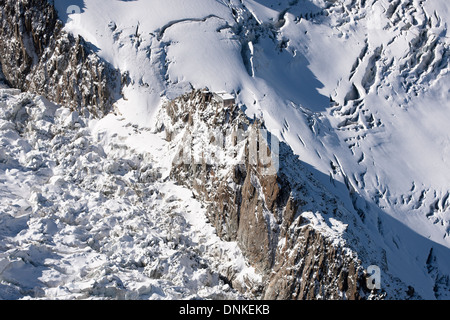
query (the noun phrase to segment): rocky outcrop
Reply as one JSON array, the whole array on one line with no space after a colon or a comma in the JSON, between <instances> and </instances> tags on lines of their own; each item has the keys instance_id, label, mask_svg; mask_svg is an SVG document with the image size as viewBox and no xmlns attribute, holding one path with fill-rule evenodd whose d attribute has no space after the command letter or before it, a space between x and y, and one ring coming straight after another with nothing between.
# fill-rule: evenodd
<instances>
[{"instance_id":1,"label":"rocky outcrop","mask_svg":"<svg viewBox=\"0 0 450 320\"><path fill-rule=\"evenodd\" d=\"M237 242L251 265L264 277L263 288L253 293L260 298L271 299L362 299L370 292L365 288L365 272L355 252L347 248L344 240L337 235L319 230L310 218L315 212L336 217L344 215L336 200L322 189L317 181L303 169L301 163L288 146L281 144L265 130L264 124L257 120L248 119L237 106L227 108L211 99L209 94L201 91L195 91L166 104L159 117L158 128L164 131L174 150L175 156L170 177L193 189L196 197L208 205L208 218L215 227L219 236L225 240ZM238 288L242 287L231 275L229 281Z\"/></svg>"},{"instance_id":2,"label":"rocky outcrop","mask_svg":"<svg viewBox=\"0 0 450 320\"><path fill-rule=\"evenodd\" d=\"M45 0L0 0L0 63L4 75L9 85L22 90L42 95L57 103L69 106L73 109L82 110L87 110L95 116L101 116L110 111L113 104L117 99L120 88L120 73L97 56L86 42L80 37L76 38L62 30L62 25L53 6Z\"/></svg>"},{"instance_id":3,"label":"rocky outcrop","mask_svg":"<svg viewBox=\"0 0 450 320\"><path fill-rule=\"evenodd\" d=\"M274 267L265 292L265 299L278 299L285 300L290 299L309 300L318 298L331 299L340 299L357 300L362 298L360 291L366 290L364 271L360 267L358 262L345 254L342 247L335 246L324 236L309 226L303 226L299 223L285 236L285 243L277 255L277 261Z\"/></svg>"}]
</instances>

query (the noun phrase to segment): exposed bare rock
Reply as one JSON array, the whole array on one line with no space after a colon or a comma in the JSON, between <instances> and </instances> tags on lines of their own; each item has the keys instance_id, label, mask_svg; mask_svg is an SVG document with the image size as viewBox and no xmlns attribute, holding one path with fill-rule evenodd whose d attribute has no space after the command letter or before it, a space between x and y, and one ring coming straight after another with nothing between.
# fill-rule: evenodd
<instances>
[{"instance_id":1,"label":"exposed bare rock","mask_svg":"<svg viewBox=\"0 0 450 320\"><path fill-rule=\"evenodd\" d=\"M335 199L321 189L319 183L309 176L288 146L281 144L277 151L277 140L268 134L260 121L248 119L237 106L226 108L219 103L206 98L203 92L195 91L166 104L160 115L159 129L165 130L177 155L174 160L171 176L180 183L194 189L197 197L204 201L208 206L209 219L216 229L219 236L225 240L236 241L252 266L264 276L264 288L255 295L267 299L359 299L367 297L369 292L365 287L365 273L355 252L346 247L344 241L337 241L331 236L315 228L314 223L305 218L309 212L316 211L335 216L345 215ZM207 155L214 155L212 159Z\"/></svg>"},{"instance_id":2,"label":"exposed bare rock","mask_svg":"<svg viewBox=\"0 0 450 320\"><path fill-rule=\"evenodd\" d=\"M62 30L62 24L58 19L55 9L45 0L1 0L0 5L0 63L5 77L10 86L45 96L52 101L69 106L73 109L80 110L85 107L95 116L100 116L108 112L117 98L120 87L120 77L119 72L97 56L82 38L75 38Z\"/></svg>"},{"instance_id":3,"label":"exposed bare rock","mask_svg":"<svg viewBox=\"0 0 450 320\"><path fill-rule=\"evenodd\" d=\"M364 272L353 258L345 256L342 248L334 245L318 232L309 226L301 224L299 219L286 236L285 241L277 256L277 261L265 293L265 299L299 299L299 300L320 298L357 300L362 298L360 294L361 287L365 289Z\"/></svg>"}]
</instances>

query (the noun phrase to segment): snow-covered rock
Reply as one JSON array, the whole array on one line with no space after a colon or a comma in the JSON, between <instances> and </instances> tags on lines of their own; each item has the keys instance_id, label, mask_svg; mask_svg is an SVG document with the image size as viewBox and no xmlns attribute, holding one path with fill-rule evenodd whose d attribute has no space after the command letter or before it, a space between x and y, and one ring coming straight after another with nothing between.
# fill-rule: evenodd
<instances>
[{"instance_id":1,"label":"snow-covered rock","mask_svg":"<svg viewBox=\"0 0 450 320\"><path fill-rule=\"evenodd\" d=\"M124 130L120 136L109 137L101 127L78 114L53 104L42 97L0 89L1 121L9 124L1 128L0 195L0 299L123 299L184 299L197 298L220 299L240 299L246 296L232 289L225 281L229 273L258 283L259 277L248 264L236 244L222 241L216 236L212 226L207 224L205 210L189 190L162 180L158 171L164 171L157 157L151 150L141 153L124 141L134 129L119 122L115 124ZM141 132L136 135L148 138L148 133ZM154 136L155 142L161 138Z\"/></svg>"},{"instance_id":2,"label":"snow-covered rock","mask_svg":"<svg viewBox=\"0 0 450 320\"><path fill-rule=\"evenodd\" d=\"M336 298L363 297L448 299L450 271L449 123L449 7L446 0L276 0L223 0L52 1L56 11L45 1L4 1L1 11L0 48L1 84L44 95L47 99L9 89L1 90L0 143L1 218L0 249L1 291L7 297L107 297L150 298L242 296L232 289L254 296L274 298ZM279 161L274 167L256 163L247 155L263 124L267 134L280 140ZM355 283L346 287L344 278L360 279L370 265L376 265L382 272L381 290L368 294ZM235 96L237 108L226 111L199 99L197 91L207 87L213 92L224 91ZM193 241L194 254L208 260L212 267L202 269L203 262L190 263L191 249L180 250L182 241ZM244 203L247 210L241 222L235 204ZM278 169L276 177L261 176L262 169ZM262 256L257 241L272 255ZM325 285L317 292L313 278ZM135 225L146 225L141 234ZM252 235L250 225L261 231ZM87 111L99 120L89 119Z\"/></svg>"},{"instance_id":3,"label":"snow-covered rock","mask_svg":"<svg viewBox=\"0 0 450 320\"><path fill-rule=\"evenodd\" d=\"M0 33L0 64L2 68L2 74L9 85L22 90L44 95L49 99L56 102L84 112L88 111L94 116L102 116L111 111L113 103L117 100L120 92L120 74L105 61L99 58L95 53L95 49L81 38L68 33L62 30L62 24L54 7L46 0L37 1L4 1L0 9L1 24Z\"/></svg>"}]
</instances>

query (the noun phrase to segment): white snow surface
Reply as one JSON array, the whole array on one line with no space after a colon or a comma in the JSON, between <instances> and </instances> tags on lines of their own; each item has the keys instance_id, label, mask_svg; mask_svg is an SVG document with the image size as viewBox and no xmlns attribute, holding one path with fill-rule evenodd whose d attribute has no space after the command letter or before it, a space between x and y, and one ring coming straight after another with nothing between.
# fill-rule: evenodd
<instances>
[{"instance_id":1,"label":"white snow surface","mask_svg":"<svg viewBox=\"0 0 450 320\"><path fill-rule=\"evenodd\" d=\"M218 277L233 269L237 276L257 283L261 280L252 268L248 267L236 243L221 241L207 222L202 204L193 199L191 191L164 180L163 175L167 169L160 162L166 150L159 136L135 129L122 120L109 116L99 122L81 118L78 113L53 104L41 97L8 89L0 89L0 140L2 145L0 163L0 299L240 299L244 297L233 290ZM116 129L114 134L110 134L111 125Z\"/></svg>"},{"instance_id":2,"label":"white snow surface","mask_svg":"<svg viewBox=\"0 0 450 320\"><path fill-rule=\"evenodd\" d=\"M41 122L28 122L25 137L17 132L15 122L3 114L1 119L0 182L0 212L2 221L0 236L0 297L94 297L116 296L156 298L226 295L236 294L221 288L216 273L215 250L205 250L209 268L193 268L191 256L198 254L182 241L191 242L195 248L203 248L204 242L234 259L242 259L235 245L220 242L205 223L201 205L191 198L188 191L162 180L166 177L169 163L162 139L153 133L157 111L163 102L195 88L233 93L249 117L262 117L270 131L288 144L330 192L338 196L349 210L365 210L368 228L378 234L379 245L387 249L387 262L390 272L415 288L425 298L435 298L425 263L432 247L442 274L450 276L450 137L449 132L450 110L449 37L447 32L450 15L448 0L367 0L364 8L359 7L361 1L291 0L168 0L164 1L150 0L54 0L67 32L83 36L101 57L130 77L123 91L124 97L116 103L117 113L97 122L89 121L36 97L30 97ZM2 103L11 106L24 100L23 94L2 90ZM133 190L133 182L147 172L156 179ZM163 279L155 280L153 270L175 266ZM54 132L61 130L59 140L41 135L50 129ZM67 7L77 5L81 12L67 15ZM258 278L240 262L243 272ZM45 115L56 113L54 124ZM353 192L361 196L359 200L352 199ZM173 250L175 244L186 250ZM178 235L171 234L170 224Z\"/></svg>"}]
</instances>

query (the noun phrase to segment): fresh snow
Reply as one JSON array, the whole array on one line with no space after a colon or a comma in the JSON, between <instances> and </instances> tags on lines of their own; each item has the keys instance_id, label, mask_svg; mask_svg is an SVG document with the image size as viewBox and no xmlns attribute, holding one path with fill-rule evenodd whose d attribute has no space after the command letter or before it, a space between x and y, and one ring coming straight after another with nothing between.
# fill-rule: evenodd
<instances>
[{"instance_id":1,"label":"fresh snow","mask_svg":"<svg viewBox=\"0 0 450 320\"><path fill-rule=\"evenodd\" d=\"M17 131L22 120L2 117L0 163L2 223L0 269L3 297L44 296L85 297L124 294L128 297L165 298L199 295L210 297L221 292L214 267L208 268L191 283L178 271L199 272L187 256L193 254L190 249L179 257L162 238L169 236L168 221L175 211L178 230L185 240L201 246L201 238L212 232L204 223L204 209L184 191L166 181L171 160L164 141L154 131L158 110L164 102L192 89L208 88L233 94L249 117L262 117L270 131L290 146L330 192L339 197L348 210L366 211L365 223L378 244L386 250L387 266L391 273L412 286L425 298L437 297L432 288L433 274L425 266L432 248L443 277L450 275L450 158L449 47L448 26L450 14L448 0L405 1L367 0L365 8L359 8L360 1L289 0L220 0L121 1L117 0L54 0L67 32L83 36L101 57L129 77L121 98L116 105L116 113L97 121L85 119L34 97L29 98L42 110L41 119L23 138ZM176 266L165 279L156 280L141 273L146 255L159 255L163 267ZM41 129L50 130L45 113L55 109L56 119L52 130L72 128L57 139L70 141L67 145L39 135ZM144 164L155 181L137 191L130 187ZM326 229L321 217L305 214L323 232L343 234L345 227L335 220ZM24 100L16 91L3 91L3 103L11 106ZM68 15L67 8L74 4L81 10ZM234 247L223 251L230 255L240 255ZM214 284L200 294L197 289L207 283ZM179 211L169 210L173 203L182 207ZM48 212L46 217L35 217L35 212ZM214 237L216 246L229 246ZM152 240L162 245L148 248ZM137 159L147 154L145 161Z\"/></svg>"},{"instance_id":2,"label":"fresh snow","mask_svg":"<svg viewBox=\"0 0 450 320\"><path fill-rule=\"evenodd\" d=\"M41 97L20 93L16 90L0 90L1 103L0 126L2 149L0 161L0 299L38 298L63 299L239 299L244 298L223 282L221 276L232 270L238 277L258 283L262 279L247 264L236 244L221 241L207 222L203 205L194 199L191 191L164 180L164 146L160 137L137 129L109 116L100 122L83 118L75 112L52 104ZM116 132L111 136L105 127L115 126Z\"/></svg>"}]
</instances>

